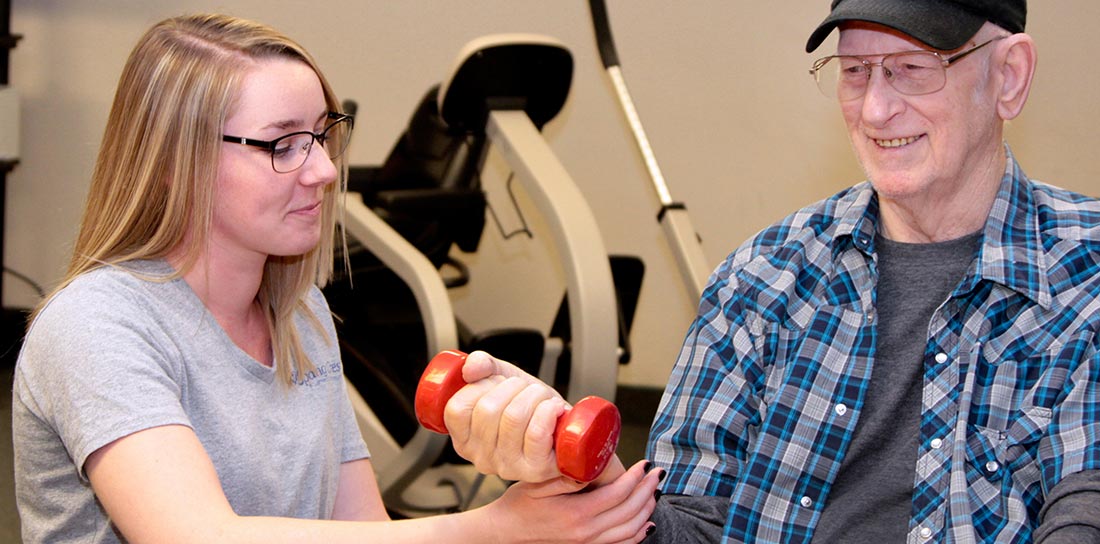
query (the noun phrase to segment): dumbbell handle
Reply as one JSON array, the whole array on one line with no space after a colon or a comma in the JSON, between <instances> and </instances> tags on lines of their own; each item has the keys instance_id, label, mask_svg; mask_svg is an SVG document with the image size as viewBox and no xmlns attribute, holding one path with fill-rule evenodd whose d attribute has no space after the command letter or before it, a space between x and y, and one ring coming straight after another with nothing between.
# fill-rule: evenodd
<instances>
[{"instance_id":1,"label":"dumbbell handle","mask_svg":"<svg viewBox=\"0 0 1100 544\"><path fill-rule=\"evenodd\" d=\"M558 418L554 434L554 445L558 469L561 474L582 482L592 481L602 473L616 450L621 430L621 420L618 410L613 404L602 398L591 396L580 400L570 409ZM450 398L467 383L462 377L462 368L467 355L461 351L447 350L439 353L430 361L419 382L415 398L416 415L421 424L432 431L444 434L448 433L444 420L445 407Z\"/></svg>"}]
</instances>

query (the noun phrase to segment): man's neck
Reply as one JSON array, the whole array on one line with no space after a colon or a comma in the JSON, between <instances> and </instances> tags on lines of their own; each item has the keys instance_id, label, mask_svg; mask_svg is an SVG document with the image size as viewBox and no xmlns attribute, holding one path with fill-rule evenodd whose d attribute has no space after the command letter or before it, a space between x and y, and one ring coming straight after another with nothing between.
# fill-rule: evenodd
<instances>
[{"instance_id":1,"label":"man's neck","mask_svg":"<svg viewBox=\"0 0 1100 544\"><path fill-rule=\"evenodd\" d=\"M971 175L970 181L957 185L953 191L942 191L903 198L895 198L879 193L880 220L879 225L880 233L889 240L906 243L930 243L954 240L981 230L986 222L1000 187L1007 158L1003 151Z\"/></svg>"},{"instance_id":2,"label":"man's neck","mask_svg":"<svg viewBox=\"0 0 1100 544\"><path fill-rule=\"evenodd\" d=\"M981 230L985 224L992 202L985 205L974 204L964 209L955 209L949 204L927 208L910 208L896 203L880 202L880 233L889 240L906 243L930 243L954 240Z\"/></svg>"}]
</instances>

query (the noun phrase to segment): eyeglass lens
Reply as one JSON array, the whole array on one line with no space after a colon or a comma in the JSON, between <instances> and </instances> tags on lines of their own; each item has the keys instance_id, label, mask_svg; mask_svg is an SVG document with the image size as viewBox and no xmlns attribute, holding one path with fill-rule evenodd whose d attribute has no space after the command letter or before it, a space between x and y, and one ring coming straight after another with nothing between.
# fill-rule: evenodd
<instances>
[{"instance_id":1,"label":"eyeglass lens","mask_svg":"<svg viewBox=\"0 0 1100 544\"><path fill-rule=\"evenodd\" d=\"M869 63L857 57L840 56L827 58L823 64L816 69L815 76L819 87L826 96L843 100L855 99L863 95L867 90L874 66L880 66L886 79L894 89L903 94L914 95L928 94L940 90L944 85L947 78L942 58L930 52L918 52L893 53L884 57L880 63Z\"/></svg>"},{"instance_id":2,"label":"eyeglass lens","mask_svg":"<svg viewBox=\"0 0 1100 544\"><path fill-rule=\"evenodd\" d=\"M350 118L343 118L330 125L317 137L308 132L301 132L290 134L276 140L271 151L272 165L276 172L285 173L293 171L301 167L305 163L316 139L325 150L330 159L335 159L343 153L350 141L351 125Z\"/></svg>"}]
</instances>

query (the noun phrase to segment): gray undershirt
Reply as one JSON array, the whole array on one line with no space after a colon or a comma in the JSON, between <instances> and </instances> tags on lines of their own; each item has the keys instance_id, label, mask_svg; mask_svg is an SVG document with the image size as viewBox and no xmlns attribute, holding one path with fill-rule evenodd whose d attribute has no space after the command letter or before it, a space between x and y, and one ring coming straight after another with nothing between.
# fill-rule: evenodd
<instances>
[{"instance_id":1,"label":"gray undershirt","mask_svg":"<svg viewBox=\"0 0 1100 544\"><path fill-rule=\"evenodd\" d=\"M814 533L813 542L842 542L856 544L876 544L905 541L911 516L914 475L918 447L924 363L928 325L931 317L962 279L979 248L980 232L952 241L923 244L898 243L877 235L875 243L879 278L876 287L877 340L871 379L859 422Z\"/></svg>"}]
</instances>

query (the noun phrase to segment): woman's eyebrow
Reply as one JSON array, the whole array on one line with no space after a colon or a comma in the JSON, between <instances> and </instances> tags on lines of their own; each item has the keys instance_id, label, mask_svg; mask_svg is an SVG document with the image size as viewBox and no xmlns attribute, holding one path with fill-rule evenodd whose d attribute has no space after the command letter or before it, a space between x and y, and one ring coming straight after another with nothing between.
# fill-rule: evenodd
<instances>
[{"instance_id":1,"label":"woman's eyebrow","mask_svg":"<svg viewBox=\"0 0 1100 544\"><path fill-rule=\"evenodd\" d=\"M261 128L262 131L271 128L275 128L283 130L289 130L306 126L304 122L299 119L285 119L269 123ZM327 118L329 112L325 111L318 115L314 125L323 121Z\"/></svg>"},{"instance_id":2,"label":"woman's eyebrow","mask_svg":"<svg viewBox=\"0 0 1100 544\"><path fill-rule=\"evenodd\" d=\"M285 119L272 122L264 126L261 130L272 128L287 130L303 126L302 120L297 119Z\"/></svg>"}]
</instances>

